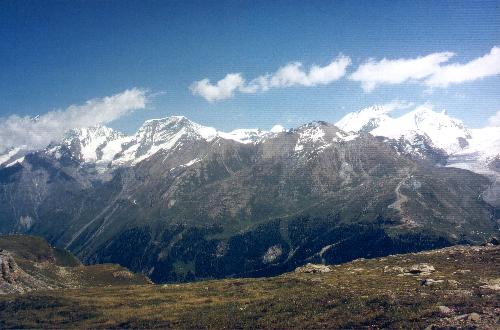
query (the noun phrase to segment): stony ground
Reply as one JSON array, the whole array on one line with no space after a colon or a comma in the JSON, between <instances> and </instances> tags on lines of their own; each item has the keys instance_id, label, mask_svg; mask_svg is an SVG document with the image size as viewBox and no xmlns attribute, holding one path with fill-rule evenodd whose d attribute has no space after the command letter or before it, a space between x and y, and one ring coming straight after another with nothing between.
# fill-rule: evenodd
<instances>
[{"instance_id":1,"label":"stony ground","mask_svg":"<svg viewBox=\"0 0 500 330\"><path fill-rule=\"evenodd\" d=\"M117 286L32 292L24 295L6 295L0 297L0 328L42 327L47 328L124 328L128 327L167 328L412 328L472 328L499 329L500 320L500 246L472 247L460 246L422 253L392 256L376 259L362 260L331 267L306 266L295 272L272 278L254 279L233 279L180 284Z\"/></svg>"}]
</instances>

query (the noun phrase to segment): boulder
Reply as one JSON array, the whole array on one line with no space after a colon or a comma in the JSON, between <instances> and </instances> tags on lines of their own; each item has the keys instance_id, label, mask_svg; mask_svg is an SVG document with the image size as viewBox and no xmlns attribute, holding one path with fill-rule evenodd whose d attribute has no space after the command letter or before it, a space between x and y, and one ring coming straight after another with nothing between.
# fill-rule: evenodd
<instances>
[{"instance_id":1,"label":"boulder","mask_svg":"<svg viewBox=\"0 0 500 330\"><path fill-rule=\"evenodd\" d=\"M442 314L450 314L452 311L449 307L442 305L438 306L437 305L438 311Z\"/></svg>"},{"instance_id":2,"label":"boulder","mask_svg":"<svg viewBox=\"0 0 500 330\"><path fill-rule=\"evenodd\" d=\"M434 265L433 267L432 265L425 263L420 263L422 264L417 264L413 265L409 268L407 272L411 274L418 275L427 275L435 271Z\"/></svg>"},{"instance_id":3,"label":"boulder","mask_svg":"<svg viewBox=\"0 0 500 330\"><path fill-rule=\"evenodd\" d=\"M444 282L444 280L425 279L421 281L421 284L424 286L431 286L439 284Z\"/></svg>"},{"instance_id":4,"label":"boulder","mask_svg":"<svg viewBox=\"0 0 500 330\"><path fill-rule=\"evenodd\" d=\"M474 313L470 313L467 318L468 320L469 321L476 322L480 321L480 317L481 319L480 314L472 312Z\"/></svg>"},{"instance_id":5,"label":"boulder","mask_svg":"<svg viewBox=\"0 0 500 330\"><path fill-rule=\"evenodd\" d=\"M331 272L332 270L329 266L321 264L315 264L309 263L305 265L297 268L295 270L296 273L324 273Z\"/></svg>"}]
</instances>

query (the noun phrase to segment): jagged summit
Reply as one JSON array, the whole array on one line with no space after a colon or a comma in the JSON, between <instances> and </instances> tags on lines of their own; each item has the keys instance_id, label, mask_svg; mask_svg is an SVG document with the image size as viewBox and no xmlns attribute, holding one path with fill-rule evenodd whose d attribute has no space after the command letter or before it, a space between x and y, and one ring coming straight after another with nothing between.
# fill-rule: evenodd
<instances>
[{"instance_id":1,"label":"jagged summit","mask_svg":"<svg viewBox=\"0 0 500 330\"><path fill-rule=\"evenodd\" d=\"M44 152L49 156L57 158L67 156L85 164L96 164L102 169L136 164L160 151L167 151L194 143L210 143L217 139L231 140L243 144L256 144L286 132L299 135L295 151L300 152L307 146L307 150L312 151L316 148L323 149L333 142L354 140L362 133L368 133L385 139L399 152L418 158L431 158L441 164L468 169L480 173L492 173L490 164L500 153L500 129L495 127L479 129L468 129L462 121L451 116L445 111L437 112L426 104L398 117L390 116L394 107L389 104L372 106L347 114L334 125L323 121L314 121L289 130L277 124L271 131L256 129L238 129L228 132L219 131L212 127L204 126L194 122L184 116L173 116L146 120L136 133L128 136L104 126L75 129L68 132L62 140L47 147ZM0 167L11 166L22 162L24 155L31 151L25 148L10 148L0 155Z\"/></svg>"},{"instance_id":2,"label":"jagged summit","mask_svg":"<svg viewBox=\"0 0 500 330\"><path fill-rule=\"evenodd\" d=\"M209 141L216 137L217 131L215 128L203 126L194 122L183 116L172 116L163 118L147 120L139 129L135 136L147 138L156 138L160 140L165 138L160 134L167 132L167 134L171 134L173 132L180 132L182 129L186 133L190 134L194 137L200 137Z\"/></svg>"},{"instance_id":3,"label":"jagged summit","mask_svg":"<svg viewBox=\"0 0 500 330\"><path fill-rule=\"evenodd\" d=\"M86 128L80 128L69 131L61 143L52 150L58 150L62 144L72 151L73 156L82 161L87 163L107 161L111 158L114 150L113 145L118 140L122 140L125 136L121 133L103 125Z\"/></svg>"}]
</instances>

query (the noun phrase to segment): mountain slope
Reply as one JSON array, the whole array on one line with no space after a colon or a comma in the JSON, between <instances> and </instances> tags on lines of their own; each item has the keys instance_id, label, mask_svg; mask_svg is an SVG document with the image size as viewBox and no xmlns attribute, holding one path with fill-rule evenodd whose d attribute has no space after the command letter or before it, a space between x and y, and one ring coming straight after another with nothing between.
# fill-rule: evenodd
<instances>
[{"instance_id":1,"label":"mountain slope","mask_svg":"<svg viewBox=\"0 0 500 330\"><path fill-rule=\"evenodd\" d=\"M137 284L146 284L150 281L144 276L132 273L120 266L111 264L105 265L83 266L78 259L66 250L51 247L45 240L36 237L16 235L18 236L0 236L0 265L1 269L0 280L0 294L15 293L23 293L35 290L45 290L61 288L78 288L92 286L126 285Z\"/></svg>"},{"instance_id":2,"label":"mountain slope","mask_svg":"<svg viewBox=\"0 0 500 330\"><path fill-rule=\"evenodd\" d=\"M401 252L415 251L464 242L481 242L498 232L495 209L478 197L491 186L485 177L464 170L436 167L417 161L396 150L388 143L367 133L347 133L326 122L313 122L289 131L265 134L253 143L240 143L179 116L147 122L113 159L111 166L105 172L75 156L70 148L61 148L60 158L44 151L27 155L23 163L0 170L0 193L1 231L40 234L56 246L67 247L86 263L114 262L143 273L160 282L234 276L260 276L280 273L310 261L343 262L359 257L372 257ZM124 160L121 166L114 166L118 160Z\"/></svg>"},{"instance_id":3,"label":"mountain slope","mask_svg":"<svg viewBox=\"0 0 500 330\"><path fill-rule=\"evenodd\" d=\"M0 327L5 328L248 328L402 328L423 329L428 327L445 328L497 328L499 321L499 268L490 266L500 263L500 250L498 246L477 247L459 246L423 253L398 255L369 260L358 260L333 267L322 266L318 267L307 266L282 276L262 279L231 279L170 285L139 285L123 287L87 287L75 290L57 290L19 295L0 296ZM324 272L306 272L315 268Z\"/></svg>"}]
</instances>

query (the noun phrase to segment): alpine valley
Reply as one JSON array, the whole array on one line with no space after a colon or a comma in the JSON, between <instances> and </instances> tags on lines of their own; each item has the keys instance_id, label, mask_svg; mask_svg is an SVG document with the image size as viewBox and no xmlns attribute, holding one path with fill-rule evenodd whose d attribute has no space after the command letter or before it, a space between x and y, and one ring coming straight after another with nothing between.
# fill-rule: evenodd
<instances>
[{"instance_id":1,"label":"alpine valley","mask_svg":"<svg viewBox=\"0 0 500 330\"><path fill-rule=\"evenodd\" d=\"M69 250L86 264L115 263L146 275L155 282L187 281L213 278L270 276L287 272L307 263L337 264L360 258L372 258L468 243L483 243L500 232L500 127L469 129L459 120L425 106L420 107L399 117L393 117L387 107L375 106L348 114L335 124L318 121L287 130L277 126L271 131L240 129L228 133L200 125L180 116L146 121L135 134L128 136L102 126L69 131L63 140L54 142L42 150L10 149L0 156L0 233L43 236L52 245Z\"/></svg>"}]
</instances>

